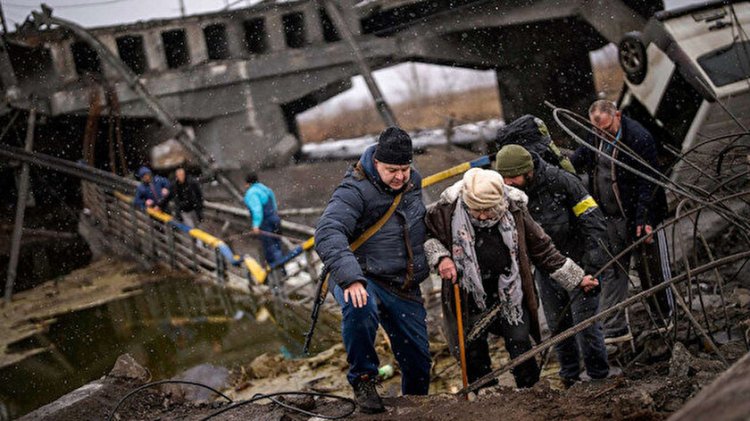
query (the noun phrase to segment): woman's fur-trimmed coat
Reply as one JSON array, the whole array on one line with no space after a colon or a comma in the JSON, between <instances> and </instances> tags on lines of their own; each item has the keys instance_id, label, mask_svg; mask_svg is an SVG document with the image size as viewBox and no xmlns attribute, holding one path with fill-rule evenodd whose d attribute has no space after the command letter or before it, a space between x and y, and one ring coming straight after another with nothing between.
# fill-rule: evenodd
<instances>
[{"instance_id":1,"label":"woman's fur-trimmed coat","mask_svg":"<svg viewBox=\"0 0 750 421\"><path fill-rule=\"evenodd\" d=\"M532 264L550 273L552 278L569 290L575 289L584 276L584 271L571 260L562 255L555 247L550 238L536 222L532 219L527 210L527 196L520 190L507 186L505 192L509 210L514 217L518 233L519 263L525 305L531 320L530 332L535 341L540 342L541 338L538 316L538 301L531 268ZM452 243L451 226L452 216L463 185L461 180L442 193L439 201L428 207L425 221L428 229L428 239L425 246L429 267L435 269L442 257L449 257ZM457 330L454 293L452 283L448 280L442 280L442 301L444 333L454 354L457 349ZM468 320L466 312L467 306L463 304L464 320ZM462 303L470 298L462 292ZM472 327L464 325L465 335Z\"/></svg>"}]
</instances>

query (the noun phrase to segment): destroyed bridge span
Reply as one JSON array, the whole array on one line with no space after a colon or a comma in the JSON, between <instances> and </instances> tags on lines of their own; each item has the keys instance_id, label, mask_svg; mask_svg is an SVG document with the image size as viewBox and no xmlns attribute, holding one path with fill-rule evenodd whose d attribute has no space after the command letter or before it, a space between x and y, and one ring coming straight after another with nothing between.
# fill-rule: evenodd
<instances>
[{"instance_id":1,"label":"destroyed bridge span","mask_svg":"<svg viewBox=\"0 0 750 421\"><path fill-rule=\"evenodd\" d=\"M193 128L197 142L212 155L221 169L255 168L285 161L301 147L294 116L350 88L350 78L361 72L350 44L344 42L328 11L335 6L367 66L377 69L408 61L495 70L506 120L528 113L544 115L543 100L572 109L580 109L595 97L588 52L611 41L619 41L626 32L642 28L646 21L660 6L658 1L616 0L605 3L591 0L487 1L343 1L304 0L284 2L265 2L252 7L207 14L89 29L92 35L139 76L141 83L182 123ZM1 87L13 108L36 108L42 115L86 117L94 103L106 110L108 97L99 91L113 89L120 101L122 118L135 121L125 139L139 139L142 150L168 138L168 132L143 122L153 121L153 113L110 64L100 58L93 48L61 26L41 31L29 21L7 37L5 65L0 66ZM534 84L527 81L534 74Z\"/></svg>"}]
</instances>

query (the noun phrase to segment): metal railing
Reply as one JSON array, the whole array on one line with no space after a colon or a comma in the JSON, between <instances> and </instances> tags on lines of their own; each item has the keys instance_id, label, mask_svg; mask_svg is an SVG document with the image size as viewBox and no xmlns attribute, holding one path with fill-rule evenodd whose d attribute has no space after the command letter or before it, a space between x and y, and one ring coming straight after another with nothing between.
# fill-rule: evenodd
<instances>
[{"instance_id":1,"label":"metal railing","mask_svg":"<svg viewBox=\"0 0 750 421\"><path fill-rule=\"evenodd\" d=\"M251 256L236 254L225 242L205 231L191 227L178 221L165 212L153 209L139 210L132 205L132 197L121 192L87 181L82 181L83 202L97 229L101 231L108 243L125 247L129 253L134 254L151 263L189 271L206 277L218 284L249 293L258 293L253 289L265 284L273 290L274 294L287 297L312 284L319 262L316 255L311 251L290 265L289 275L282 280L281 270L273 272ZM283 287L287 278L296 276L300 278L289 287Z\"/></svg>"}]
</instances>

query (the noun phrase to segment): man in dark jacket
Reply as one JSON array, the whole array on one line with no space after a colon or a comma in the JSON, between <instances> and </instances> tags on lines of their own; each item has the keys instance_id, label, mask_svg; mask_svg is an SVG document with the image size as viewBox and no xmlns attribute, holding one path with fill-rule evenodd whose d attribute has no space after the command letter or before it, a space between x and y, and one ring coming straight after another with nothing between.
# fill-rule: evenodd
<instances>
[{"instance_id":1,"label":"man in dark jacket","mask_svg":"<svg viewBox=\"0 0 750 421\"><path fill-rule=\"evenodd\" d=\"M172 193L175 200L175 215L177 219L196 229L203 220L203 195L199 184L195 179L187 175L185 169L181 167L176 169L175 174L175 180Z\"/></svg>"},{"instance_id":2,"label":"man in dark jacket","mask_svg":"<svg viewBox=\"0 0 750 421\"><path fill-rule=\"evenodd\" d=\"M603 214L580 180L573 174L548 164L537 155L529 152L520 145L506 145L497 154L495 168L503 177L505 183L523 190L528 196L530 214L551 238L560 252L582 266L587 273L595 273L609 260L604 250L607 243L607 233ZM547 321L553 334L561 332L597 314L600 296L598 288L588 293L577 293L570 294L551 279L549 273L538 267L535 275ZM608 376L609 368L601 324L597 322L577 335L562 342L555 347L560 363L560 375L567 386L580 379L580 354L583 354L587 374L594 380ZM606 277L601 277L603 285L607 282Z\"/></svg>"},{"instance_id":3,"label":"man in dark jacket","mask_svg":"<svg viewBox=\"0 0 750 421\"><path fill-rule=\"evenodd\" d=\"M430 266L436 268L443 281L442 295L444 328L453 353L457 357L456 346L457 330L452 283L458 282L461 288L463 319L467 330L474 330L479 325L489 325L477 339L467 344L466 353L468 380L472 382L492 371L486 331L502 335L511 358L515 358L531 349L531 337L540 340L537 312L538 308L531 271L531 263L547 271L563 290L572 291L578 288L589 290L599 285L591 276L585 276L582 268L559 252L544 231L531 218L526 208L526 195L519 190L504 186L502 177L496 171L477 169L468 170L462 180L444 191L439 201L428 210L426 221L430 238L425 246ZM535 359L529 359L512 370L517 387L530 387L539 380L539 370ZM483 315L491 312L498 307L499 317L488 322Z\"/></svg>"},{"instance_id":4,"label":"man in dark jacket","mask_svg":"<svg viewBox=\"0 0 750 421\"><path fill-rule=\"evenodd\" d=\"M421 196L421 176L412 167L412 143L407 133L392 126L380 134L378 144L368 148L355 166L351 167L335 191L317 226L315 235L317 252L330 272L333 294L343 311L342 332L350 366L348 380L353 387L361 411L367 413L382 412L384 408L374 386L379 363L374 344L378 325L382 325L388 335L402 374L402 394L426 395L428 391L431 360L429 352L425 310L418 285L429 275L423 247L426 230L424 222L425 208ZM400 193L401 197L396 210L380 229L353 253L349 245L380 220Z\"/></svg>"},{"instance_id":5,"label":"man in dark jacket","mask_svg":"<svg viewBox=\"0 0 750 421\"><path fill-rule=\"evenodd\" d=\"M157 210L164 210L170 199L170 183L166 178L159 176L154 176L150 168L143 166L138 170L137 175L141 182L136 189L133 205L137 208L143 210L146 208L154 208Z\"/></svg>"},{"instance_id":6,"label":"man in dark jacket","mask_svg":"<svg viewBox=\"0 0 750 421\"><path fill-rule=\"evenodd\" d=\"M666 241L663 229L653 234L654 229L664 220L666 213L666 197L662 188L616 164L618 161L655 178L657 174L647 168L641 161L645 162L653 168L657 168L657 145L651 134L639 123L621 114L614 103L602 99L593 103L589 109L590 122L601 131L608 142L598 139L597 145L601 154L582 146L575 153L571 161L579 172L584 171L589 174L590 189L606 218L610 249L613 255L617 255L640 237L649 236L642 245L634 250L639 262L637 266L643 290L671 279ZM627 297L631 252L622 257L616 265L614 278L602 284L601 309L611 308ZM605 341L609 343L633 339L622 311L604 321ZM649 302L649 306L657 319L667 324L673 308L671 290L665 289Z\"/></svg>"}]
</instances>

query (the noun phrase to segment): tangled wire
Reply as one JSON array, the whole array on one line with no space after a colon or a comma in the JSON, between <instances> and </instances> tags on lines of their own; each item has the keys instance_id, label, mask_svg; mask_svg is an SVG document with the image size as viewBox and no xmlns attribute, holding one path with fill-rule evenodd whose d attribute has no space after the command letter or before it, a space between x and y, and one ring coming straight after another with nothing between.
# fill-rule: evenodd
<instances>
[{"instance_id":1,"label":"tangled wire","mask_svg":"<svg viewBox=\"0 0 750 421\"><path fill-rule=\"evenodd\" d=\"M351 399L341 396L330 394L314 392L288 391L266 394L255 394L251 399L236 402L223 393L207 385L197 382L178 380L163 380L145 384L134 389L120 399L108 416L106 421L112 421L117 411L122 405L126 401L138 393L149 388L165 384L182 384L200 387L209 390L227 400L231 404L216 411L201 419L201 421L205 421L248 404L267 399L282 407L297 413L312 417L316 417L322 419L335 420L347 417L354 413L356 409L356 403ZM285 396L310 396L316 398L326 398L341 401L350 406L351 408L342 414L336 415L328 415L309 411L282 401L276 398Z\"/></svg>"}]
</instances>

